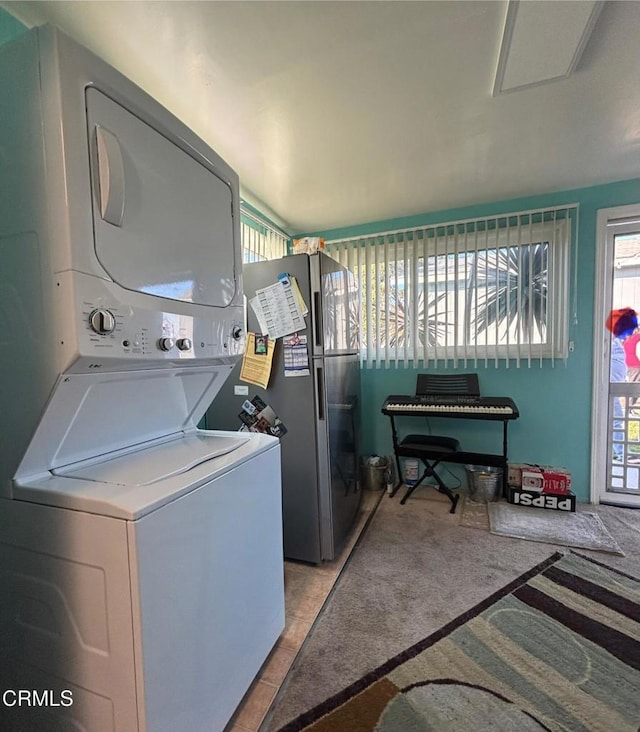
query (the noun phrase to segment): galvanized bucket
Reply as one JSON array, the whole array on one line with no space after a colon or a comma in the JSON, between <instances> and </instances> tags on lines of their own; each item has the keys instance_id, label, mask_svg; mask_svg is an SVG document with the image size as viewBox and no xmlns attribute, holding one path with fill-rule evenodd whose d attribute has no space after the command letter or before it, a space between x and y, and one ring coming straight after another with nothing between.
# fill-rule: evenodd
<instances>
[{"instance_id":1,"label":"galvanized bucket","mask_svg":"<svg viewBox=\"0 0 640 732\"><path fill-rule=\"evenodd\" d=\"M502 469L495 467L466 465L468 481L468 486L469 496L472 501L480 503L485 503L499 500L501 495L502 479Z\"/></svg>"}]
</instances>

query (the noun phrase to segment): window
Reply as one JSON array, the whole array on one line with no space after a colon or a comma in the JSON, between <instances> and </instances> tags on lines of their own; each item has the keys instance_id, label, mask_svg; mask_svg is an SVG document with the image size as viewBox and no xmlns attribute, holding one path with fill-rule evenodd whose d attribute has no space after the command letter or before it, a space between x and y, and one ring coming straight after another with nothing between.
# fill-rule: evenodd
<instances>
[{"instance_id":1,"label":"window","mask_svg":"<svg viewBox=\"0 0 640 732\"><path fill-rule=\"evenodd\" d=\"M268 260L282 257L287 254L289 240L287 236L271 225L243 207L241 207L241 236L243 260L244 263Z\"/></svg>"},{"instance_id":2,"label":"window","mask_svg":"<svg viewBox=\"0 0 640 732\"><path fill-rule=\"evenodd\" d=\"M384 233L327 242L327 251L353 271L359 283L361 296L362 359L369 365L401 361L436 365L440 361L512 360L530 364L532 359L563 358L567 355L569 305L569 261L572 225L576 218L577 206L527 212Z\"/></svg>"}]
</instances>

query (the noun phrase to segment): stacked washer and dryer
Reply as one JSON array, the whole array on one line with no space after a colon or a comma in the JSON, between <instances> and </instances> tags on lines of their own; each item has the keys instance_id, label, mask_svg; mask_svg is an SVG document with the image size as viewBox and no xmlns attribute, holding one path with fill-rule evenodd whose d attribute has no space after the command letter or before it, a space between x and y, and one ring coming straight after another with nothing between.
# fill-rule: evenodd
<instances>
[{"instance_id":1,"label":"stacked washer and dryer","mask_svg":"<svg viewBox=\"0 0 640 732\"><path fill-rule=\"evenodd\" d=\"M244 349L238 179L232 169L191 131L126 78L54 28L45 25L0 48L0 313L1 319L0 578L0 728L5 730L174 732L179 729L211 732L224 728L284 627L280 449L277 439L259 434L202 431L196 427Z\"/></svg>"}]
</instances>

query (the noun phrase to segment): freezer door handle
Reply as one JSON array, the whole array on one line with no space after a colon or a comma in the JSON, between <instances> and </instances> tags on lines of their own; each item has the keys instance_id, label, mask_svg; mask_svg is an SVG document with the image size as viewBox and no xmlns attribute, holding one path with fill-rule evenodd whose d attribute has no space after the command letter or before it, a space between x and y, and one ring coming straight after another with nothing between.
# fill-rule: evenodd
<instances>
[{"instance_id":1,"label":"freezer door handle","mask_svg":"<svg viewBox=\"0 0 640 732\"><path fill-rule=\"evenodd\" d=\"M324 383L323 368L317 365L315 368L317 394L318 414L318 419L324 421L325 417L324 400Z\"/></svg>"},{"instance_id":2,"label":"freezer door handle","mask_svg":"<svg viewBox=\"0 0 640 732\"><path fill-rule=\"evenodd\" d=\"M116 136L101 126L96 125L96 133L98 172L98 181L100 205L100 213L103 220L118 227L122 226L125 196L125 184L123 160L119 142Z\"/></svg>"},{"instance_id":3,"label":"freezer door handle","mask_svg":"<svg viewBox=\"0 0 640 732\"><path fill-rule=\"evenodd\" d=\"M314 291L313 295L314 305L314 312L315 316L314 323L315 346L319 348L322 344L322 332L323 328L322 319L322 313L320 293L319 291Z\"/></svg>"}]
</instances>

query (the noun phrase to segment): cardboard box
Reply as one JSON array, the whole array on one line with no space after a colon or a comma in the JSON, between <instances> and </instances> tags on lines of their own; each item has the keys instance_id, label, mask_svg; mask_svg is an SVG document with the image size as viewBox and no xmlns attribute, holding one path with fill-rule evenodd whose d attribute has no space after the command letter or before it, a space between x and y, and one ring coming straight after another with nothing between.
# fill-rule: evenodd
<instances>
[{"instance_id":1,"label":"cardboard box","mask_svg":"<svg viewBox=\"0 0 640 732\"><path fill-rule=\"evenodd\" d=\"M318 237L306 237L298 239L294 239L293 244L293 254L308 254L310 255L325 250L325 239Z\"/></svg>"},{"instance_id":2,"label":"cardboard box","mask_svg":"<svg viewBox=\"0 0 640 732\"><path fill-rule=\"evenodd\" d=\"M570 493L571 487L571 474L566 468L515 463L509 464L508 475L508 484L515 487L539 492L563 495Z\"/></svg>"},{"instance_id":3,"label":"cardboard box","mask_svg":"<svg viewBox=\"0 0 640 732\"><path fill-rule=\"evenodd\" d=\"M517 487L522 487L522 470L530 467L529 463L508 463L508 484Z\"/></svg>"},{"instance_id":4,"label":"cardboard box","mask_svg":"<svg viewBox=\"0 0 640 732\"><path fill-rule=\"evenodd\" d=\"M557 468L549 466L531 466L522 470L522 482L521 487L524 489L553 494L567 495L570 491L571 485L571 477L569 472L562 468Z\"/></svg>"},{"instance_id":5,"label":"cardboard box","mask_svg":"<svg viewBox=\"0 0 640 732\"><path fill-rule=\"evenodd\" d=\"M571 491L567 494L554 494L518 488L509 485L508 498L508 502L515 505L564 511L567 512L575 512L576 508L576 500L575 496Z\"/></svg>"}]
</instances>

